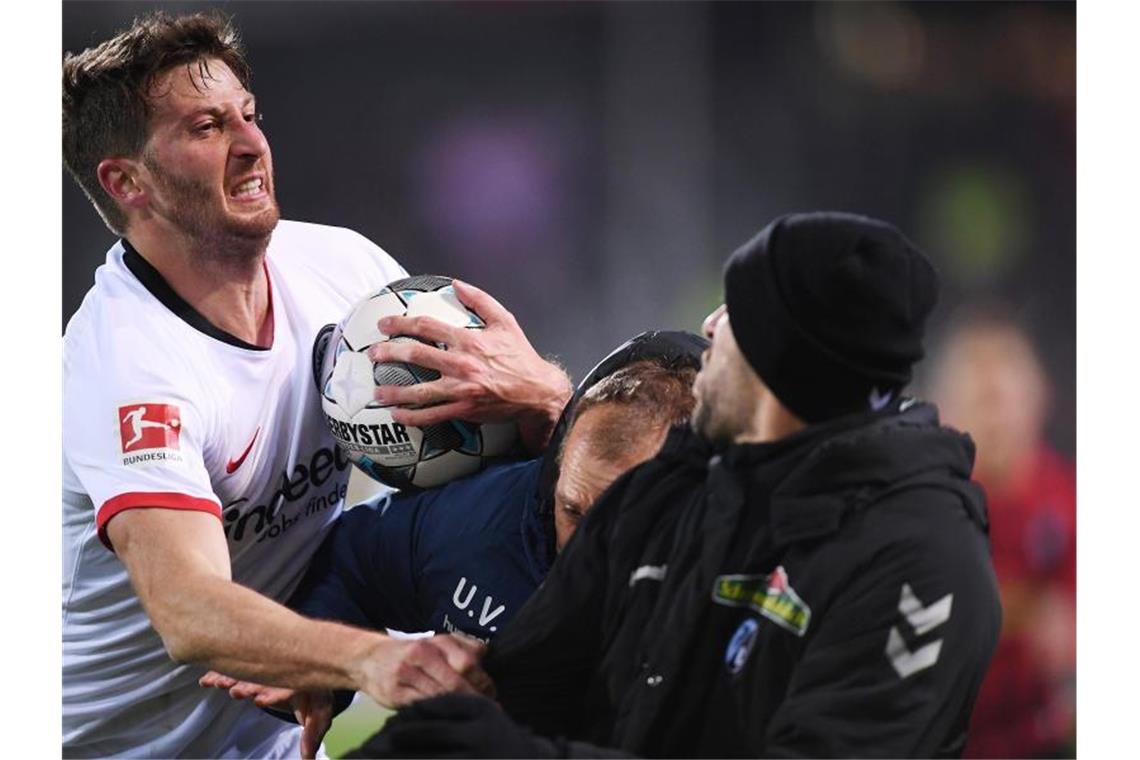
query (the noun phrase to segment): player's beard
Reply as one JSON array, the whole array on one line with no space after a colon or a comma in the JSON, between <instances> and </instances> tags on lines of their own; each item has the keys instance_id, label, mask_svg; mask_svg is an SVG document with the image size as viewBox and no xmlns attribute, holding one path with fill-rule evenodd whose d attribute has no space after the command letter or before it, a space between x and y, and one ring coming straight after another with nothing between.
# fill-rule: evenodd
<instances>
[{"instance_id":1,"label":"player's beard","mask_svg":"<svg viewBox=\"0 0 1140 760\"><path fill-rule=\"evenodd\" d=\"M754 410L740 398L733 387L724 387L730 384L722 377L719 382L710 382L708 378L695 384L694 394L696 399L690 422L692 429L707 440L718 446L730 444L744 431L744 426Z\"/></svg>"},{"instance_id":2,"label":"player's beard","mask_svg":"<svg viewBox=\"0 0 1140 760\"><path fill-rule=\"evenodd\" d=\"M203 256L231 263L252 259L264 253L279 218L279 208L274 196L270 194L270 204L259 213L241 217L227 213L218 203L216 189L207 183L180 176L167 170L149 155L144 155L143 161L168 202L155 209L190 240L192 244Z\"/></svg>"},{"instance_id":3,"label":"player's beard","mask_svg":"<svg viewBox=\"0 0 1140 760\"><path fill-rule=\"evenodd\" d=\"M727 442L725 434L715 415L713 406L704 397L698 397L691 416L691 426L693 430L710 442L718 444Z\"/></svg>"}]
</instances>

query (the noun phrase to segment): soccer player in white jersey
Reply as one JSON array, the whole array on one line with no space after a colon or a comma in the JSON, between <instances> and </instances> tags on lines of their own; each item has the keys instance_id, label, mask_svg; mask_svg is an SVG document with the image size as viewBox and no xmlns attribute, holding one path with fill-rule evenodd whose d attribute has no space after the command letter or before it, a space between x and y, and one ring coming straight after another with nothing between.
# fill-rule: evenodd
<instances>
[{"instance_id":1,"label":"soccer player in white jersey","mask_svg":"<svg viewBox=\"0 0 1140 760\"><path fill-rule=\"evenodd\" d=\"M296 615L278 603L290 594L342 504L349 468L324 428L310 368L313 346L322 325L336 321L363 294L405 274L405 269L368 240L349 230L279 220L270 153L248 85L250 72L231 26L219 16L171 17L159 14L136 20L131 29L64 62L64 160L119 240L111 249L64 338L63 619L63 752L65 756L281 757L316 751L312 736L196 683L207 668L296 689L352 688L391 706L446 691L478 692L489 687L470 643L450 637L406 641ZM537 356L508 312L480 290L459 286L459 295L489 321L482 343L450 347L457 359L422 400L518 420L532 446L542 446L571 390L564 372ZM488 346L509 347L514 373L499 366ZM301 721L314 719L298 704Z\"/></svg>"}]
</instances>

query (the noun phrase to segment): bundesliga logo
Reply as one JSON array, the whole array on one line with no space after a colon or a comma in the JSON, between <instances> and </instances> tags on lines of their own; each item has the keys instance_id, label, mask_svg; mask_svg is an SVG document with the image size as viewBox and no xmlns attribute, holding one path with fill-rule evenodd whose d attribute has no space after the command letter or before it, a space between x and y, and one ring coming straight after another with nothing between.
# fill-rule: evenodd
<instances>
[{"instance_id":1,"label":"bundesliga logo","mask_svg":"<svg viewBox=\"0 0 1140 760\"><path fill-rule=\"evenodd\" d=\"M124 465L134 465L172 461L181 461L179 437L181 429L181 417L179 408L175 405L156 403L122 405L118 410L120 437Z\"/></svg>"}]
</instances>

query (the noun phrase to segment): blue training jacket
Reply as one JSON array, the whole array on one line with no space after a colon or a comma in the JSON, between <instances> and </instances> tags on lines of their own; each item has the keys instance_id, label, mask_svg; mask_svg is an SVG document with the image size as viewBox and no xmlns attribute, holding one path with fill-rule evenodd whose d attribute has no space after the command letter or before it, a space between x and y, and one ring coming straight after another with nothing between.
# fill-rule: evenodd
<instances>
[{"instance_id":1,"label":"blue training jacket","mask_svg":"<svg viewBox=\"0 0 1140 760\"><path fill-rule=\"evenodd\" d=\"M406 632L458 630L486 641L503 627L541 583L550 567L545 548L551 528L545 526L536 509L541 458L497 466L424 492L388 494L345 511L318 551L290 606L303 614L373 629L388 628Z\"/></svg>"}]
</instances>

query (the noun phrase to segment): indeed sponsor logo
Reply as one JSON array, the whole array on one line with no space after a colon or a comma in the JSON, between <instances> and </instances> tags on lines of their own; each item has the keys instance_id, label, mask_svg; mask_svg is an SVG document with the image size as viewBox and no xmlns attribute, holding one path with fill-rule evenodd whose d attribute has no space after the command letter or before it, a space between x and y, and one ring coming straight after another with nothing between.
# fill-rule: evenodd
<instances>
[{"instance_id":1,"label":"indeed sponsor logo","mask_svg":"<svg viewBox=\"0 0 1140 760\"><path fill-rule=\"evenodd\" d=\"M349 462L336 448L321 448L316 451L307 463L298 462L291 471L282 471L280 484L265 503L248 508L250 498L242 497L223 505L223 531L229 540L240 542L255 536L257 542L278 537L296 524L301 518L318 514L344 499L347 488L347 479L333 477L348 468ZM306 496L310 496L304 509L290 517L284 514L284 507L300 500ZM319 490L328 485L328 491Z\"/></svg>"}]
</instances>

